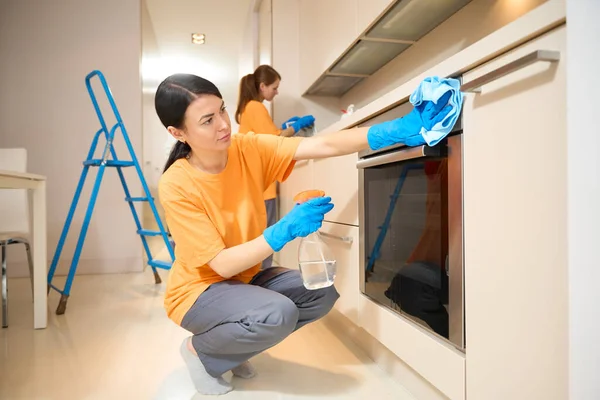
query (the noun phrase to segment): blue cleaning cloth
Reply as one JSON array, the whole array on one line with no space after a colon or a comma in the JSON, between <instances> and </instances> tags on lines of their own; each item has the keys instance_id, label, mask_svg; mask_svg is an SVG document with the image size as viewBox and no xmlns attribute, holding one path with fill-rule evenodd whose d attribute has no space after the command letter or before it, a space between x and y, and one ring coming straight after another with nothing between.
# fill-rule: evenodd
<instances>
[{"instance_id":1,"label":"blue cleaning cloth","mask_svg":"<svg viewBox=\"0 0 600 400\"><path fill-rule=\"evenodd\" d=\"M424 101L431 101L435 103L445 94L451 90L451 96L449 100L449 104L452 108L446 117L435 125L429 130L423 127L421 129L421 134L429 146L434 146L450 132L454 126L460 114L464 96L460 89L460 84L459 80L450 78L441 78L437 76L433 76L424 79L410 96L409 100L411 104L416 107Z\"/></svg>"}]
</instances>

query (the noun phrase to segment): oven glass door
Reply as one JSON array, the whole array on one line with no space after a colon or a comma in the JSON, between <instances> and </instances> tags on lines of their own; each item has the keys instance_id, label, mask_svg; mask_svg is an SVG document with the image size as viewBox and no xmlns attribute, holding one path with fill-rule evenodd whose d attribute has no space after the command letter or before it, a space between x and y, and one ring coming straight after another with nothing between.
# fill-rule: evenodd
<instances>
[{"instance_id":1,"label":"oven glass door","mask_svg":"<svg viewBox=\"0 0 600 400\"><path fill-rule=\"evenodd\" d=\"M389 162L390 154L384 163L378 164L373 160L366 159L359 163L361 181L362 275L361 290L366 296L398 313L462 348L464 344L462 315L462 201L456 194L461 194L460 165L460 154L450 144L447 149L450 156L425 156L397 157L401 161ZM460 142L459 137L450 140L449 144ZM450 275L451 269L455 274L453 280Z\"/></svg>"}]
</instances>

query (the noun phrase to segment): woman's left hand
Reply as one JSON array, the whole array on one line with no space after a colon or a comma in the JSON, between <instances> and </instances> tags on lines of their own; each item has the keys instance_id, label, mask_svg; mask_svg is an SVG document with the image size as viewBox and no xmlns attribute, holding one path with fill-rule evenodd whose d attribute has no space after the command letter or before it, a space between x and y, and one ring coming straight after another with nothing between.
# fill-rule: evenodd
<instances>
[{"instance_id":1,"label":"woman's left hand","mask_svg":"<svg viewBox=\"0 0 600 400\"><path fill-rule=\"evenodd\" d=\"M421 134L422 128L429 130L439 122L443 120L452 109L448 102L451 96L450 90L435 103L431 101L425 101L413 109L411 113L401 118L374 125L369 129L367 136L368 142L371 149L375 150L400 143L403 143L409 146L416 146L425 144L425 141Z\"/></svg>"}]
</instances>

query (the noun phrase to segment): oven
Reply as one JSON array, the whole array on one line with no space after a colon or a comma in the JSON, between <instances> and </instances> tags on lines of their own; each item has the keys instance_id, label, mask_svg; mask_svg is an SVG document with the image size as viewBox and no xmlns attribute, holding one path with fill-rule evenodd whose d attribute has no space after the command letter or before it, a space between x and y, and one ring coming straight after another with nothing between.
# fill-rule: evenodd
<instances>
[{"instance_id":1,"label":"oven","mask_svg":"<svg viewBox=\"0 0 600 400\"><path fill-rule=\"evenodd\" d=\"M462 176L462 118L459 118L452 132L436 146L409 147L398 145L376 151L361 151L357 165L359 176L360 291L370 299L434 334L463 351L465 347L463 269ZM413 109L411 103L405 103L362 124L368 126L405 115Z\"/></svg>"}]
</instances>

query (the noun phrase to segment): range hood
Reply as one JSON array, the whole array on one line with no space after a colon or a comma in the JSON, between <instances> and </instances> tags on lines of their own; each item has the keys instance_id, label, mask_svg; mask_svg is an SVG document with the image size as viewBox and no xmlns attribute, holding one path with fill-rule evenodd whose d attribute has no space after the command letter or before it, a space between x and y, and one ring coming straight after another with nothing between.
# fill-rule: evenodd
<instances>
[{"instance_id":1,"label":"range hood","mask_svg":"<svg viewBox=\"0 0 600 400\"><path fill-rule=\"evenodd\" d=\"M361 81L373 74L459 10L472 0L397 0L380 15L332 64L310 87L304 94L335 97L340 97Z\"/></svg>"}]
</instances>

